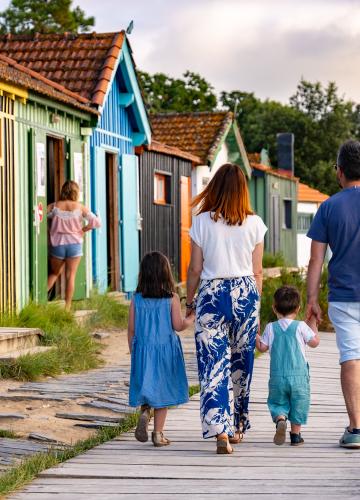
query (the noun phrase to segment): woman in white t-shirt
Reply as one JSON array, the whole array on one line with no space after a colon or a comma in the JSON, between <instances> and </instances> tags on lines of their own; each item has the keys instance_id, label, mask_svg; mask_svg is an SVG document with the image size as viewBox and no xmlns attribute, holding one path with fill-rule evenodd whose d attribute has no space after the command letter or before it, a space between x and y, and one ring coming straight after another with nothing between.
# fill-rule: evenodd
<instances>
[{"instance_id":1,"label":"woman in white t-shirt","mask_svg":"<svg viewBox=\"0 0 360 500\"><path fill-rule=\"evenodd\" d=\"M244 432L249 428L248 409L249 396L253 367L255 343L259 320L260 298L262 283L262 262L264 235L267 229L261 218L252 212L246 180L239 166L225 163L217 172L203 192L194 199L193 204L197 209L190 232L192 243L191 263L188 270L186 307L189 313L194 306L194 297L200 281L200 285L196 305L196 343L201 391L200 400L203 438L217 437L217 453L224 454L232 453L233 449L229 443L237 443L241 441Z\"/></svg>"}]
</instances>

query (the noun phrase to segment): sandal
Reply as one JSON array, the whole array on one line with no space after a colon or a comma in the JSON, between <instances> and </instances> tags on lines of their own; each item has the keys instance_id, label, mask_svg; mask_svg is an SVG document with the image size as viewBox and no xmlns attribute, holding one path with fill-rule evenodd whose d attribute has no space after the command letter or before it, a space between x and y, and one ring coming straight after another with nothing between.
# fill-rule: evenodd
<instances>
[{"instance_id":1,"label":"sandal","mask_svg":"<svg viewBox=\"0 0 360 500\"><path fill-rule=\"evenodd\" d=\"M148 440L148 427L151 416L151 411L150 407L146 406L145 406L141 408L141 412L140 416L138 420L137 426L135 430L135 437L138 441L143 442L147 442Z\"/></svg>"},{"instance_id":2,"label":"sandal","mask_svg":"<svg viewBox=\"0 0 360 500\"><path fill-rule=\"evenodd\" d=\"M286 433L287 423L286 419L280 418L282 419L277 420L276 425L276 432L274 436L273 441L275 445L282 445L285 443L286 439Z\"/></svg>"},{"instance_id":3,"label":"sandal","mask_svg":"<svg viewBox=\"0 0 360 500\"><path fill-rule=\"evenodd\" d=\"M230 445L229 440L229 438L220 438L222 439L217 439L217 454L232 454L234 450L233 449Z\"/></svg>"},{"instance_id":4,"label":"sandal","mask_svg":"<svg viewBox=\"0 0 360 500\"><path fill-rule=\"evenodd\" d=\"M161 447L170 445L171 441L164 436L163 433L164 432L157 432L153 431L152 434L152 441L155 447Z\"/></svg>"},{"instance_id":5,"label":"sandal","mask_svg":"<svg viewBox=\"0 0 360 500\"><path fill-rule=\"evenodd\" d=\"M233 437L229 437L229 442L232 444L237 444L241 442L243 440L244 436L242 424L239 430L238 428L237 432L236 430Z\"/></svg>"}]
</instances>

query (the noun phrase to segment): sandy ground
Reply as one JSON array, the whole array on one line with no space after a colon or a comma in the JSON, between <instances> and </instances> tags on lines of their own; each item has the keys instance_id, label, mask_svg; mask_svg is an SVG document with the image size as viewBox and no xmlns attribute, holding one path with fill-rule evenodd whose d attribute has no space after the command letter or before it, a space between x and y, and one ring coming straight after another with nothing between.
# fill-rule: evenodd
<instances>
[{"instance_id":1,"label":"sandy ground","mask_svg":"<svg viewBox=\"0 0 360 500\"><path fill-rule=\"evenodd\" d=\"M82 407L76 404L86 400L84 399L62 401L64 402L27 400L23 401L1 401L1 408L0 413L23 413L30 416L23 420L1 419L0 424L0 429L11 430L21 437L26 437L32 432L38 433L59 441L69 444L73 443L80 439L85 439L96 431L74 426L75 421L56 418L55 414L59 412L74 413L86 413L94 415L116 416L116 414L110 411L99 409ZM104 361L104 366L114 365L123 360L130 360L129 350L127 343L127 332L124 330L112 330L106 332L111 335L100 342L103 347L101 357ZM5 394L9 388L19 388L24 383L10 380L2 380L0 384L0 393ZM45 377L42 381L47 381Z\"/></svg>"},{"instance_id":2,"label":"sandy ground","mask_svg":"<svg viewBox=\"0 0 360 500\"><path fill-rule=\"evenodd\" d=\"M23 420L16 420L0 419L0 429L4 429L11 430L21 437L27 437L31 432L41 434L64 443L71 444L80 439L85 439L96 431L73 426L77 421L56 418L55 414L59 412L74 413L85 413L93 415L117 416L116 413L106 410L82 407L76 404L81 402L85 399L77 399L64 402L27 400L18 402L10 401L1 401L1 408L0 413L23 413L30 416ZM101 341L103 347L101 356L104 361L104 366L116 365L120 361L130 361L130 356L127 341L127 332L124 330L106 330L111 336ZM0 393L5 394L9 388L17 388L22 385L22 382L7 380L2 380L0 384ZM185 332L181 333L181 336L193 336L193 331L191 328Z\"/></svg>"}]
</instances>

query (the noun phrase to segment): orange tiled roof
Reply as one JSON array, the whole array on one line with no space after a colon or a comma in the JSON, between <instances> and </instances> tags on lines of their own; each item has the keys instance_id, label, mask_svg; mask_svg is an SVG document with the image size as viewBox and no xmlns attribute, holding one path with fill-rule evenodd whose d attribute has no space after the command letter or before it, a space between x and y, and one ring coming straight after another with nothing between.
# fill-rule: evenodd
<instances>
[{"instance_id":1,"label":"orange tiled roof","mask_svg":"<svg viewBox=\"0 0 360 500\"><path fill-rule=\"evenodd\" d=\"M301 202L312 202L321 203L327 199L329 198L329 196L305 184L301 183L299 183L298 188L298 201Z\"/></svg>"},{"instance_id":2,"label":"orange tiled roof","mask_svg":"<svg viewBox=\"0 0 360 500\"><path fill-rule=\"evenodd\" d=\"M58 83L70 90L79 94L96 105L102 105L108 86L125 38L125 32L116 33L66 34L4 35L0 37L0 52L28 68L41 74L48 79Z\"/></svg>"},{"instance_id":3,"label":"orange tiled roof","mask_svg":"<svg viewBox=\"0 0 360 500\"><path fill-rule=\"evenodd\" d=\"M0 80L35 92L52 98L63 103L73 106L87 112L94 114L99 114L95 109L90 107L90 102L86 99L77 94L72 92L58 84L51 81L36 72L25 67L19 64L15 61L5 56L0 53Z\"/></svg>"},{"instance_id":4,"label":"orange tiled roof","mask_svg":"<svg viewBox=\"0 0 360 500\"><path fill-rule=\"evenodd\" d=\"M199 157L204 165L212 161L223 136L233 119L233 112L195 112L193 113L179 113L159 114L151 116L151 121L154 139L158 141L180 149Z\"/></svg>"},{"instance_id":5,"label":"orange tiled roof","mask_svg":"<svg viewBox=\"0 0 360 500\"><path fill-rule=\"evenodd\" d=\"M268 165L264 165L260 163L256 163L251 161L250 162L251 167L257 170L268 172L273 175L282 178L286 178L292 180L298 181L298 178L291 174L291 172L286 172L288 171L274 169Z\"/></svg>"},{"instance_id":6,"label":"orange tiled roof","mask_svg":"<svg viewBox=\"0 0 360 500\"><path fill-rule=\"evenodd\" d=\"M196 164L201 164L201 160L199 157L187 152L183 151L176 147L170 146L166 144L153 140L150 144L144 147L146 150L155 152L162 153L188 160Z\"/></svg>"}]
</instances>

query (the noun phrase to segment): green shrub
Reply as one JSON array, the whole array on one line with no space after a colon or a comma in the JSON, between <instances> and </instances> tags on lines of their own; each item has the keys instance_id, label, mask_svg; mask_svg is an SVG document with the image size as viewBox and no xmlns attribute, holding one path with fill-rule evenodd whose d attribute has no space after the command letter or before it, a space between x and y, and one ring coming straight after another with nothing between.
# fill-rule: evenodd
<instances>
[{"instance_id":1,"label":"green shrub","mask_svg":"<svg viewBox=\"0 0 360 500\"><path fill-rule=\"evenodd\" d=\"M286 266L285 258L284 257L282 253L280 252L273 254L269 252L264 252L263 259L263 267L266 268L278 267L282 267Z\"/></svg>"},{"instance_id":2,"label":"green shrub","mask_svg":"<svg viewBox=\"0 0 360 500\"><path fill-rule=\"evenodd\" d=\"M301 307L299 315L300 320L304 318L306 302L306 277L300 271L290 272L285 269L282 269L280 277L264 279L262 296L261 301L261 325L262 331L268 322L275 321L276 317L272 311L273 295L278 288L284 285L292 285L297 287L301 296ZM328 316L328 306L327 297L328 293L327 280L327 268L322 272L319 298L319 302L323 315L323 320L318 329L328 330L332 328Z\"/></svg>"},{"instance_id":3,"label":"green shrub","mask_svg":"<svg viewBox=\"0 0 360 500\"><path fill-rule=\"evenodd\" d=\"M85 309L97 311L89 318L87 323L90 328L127 328L129 306L120 303L113 298L105 294L100 294L95 290L88 299L74 303L74 307L77 309Z\"/></svg>"}]
</instances>

